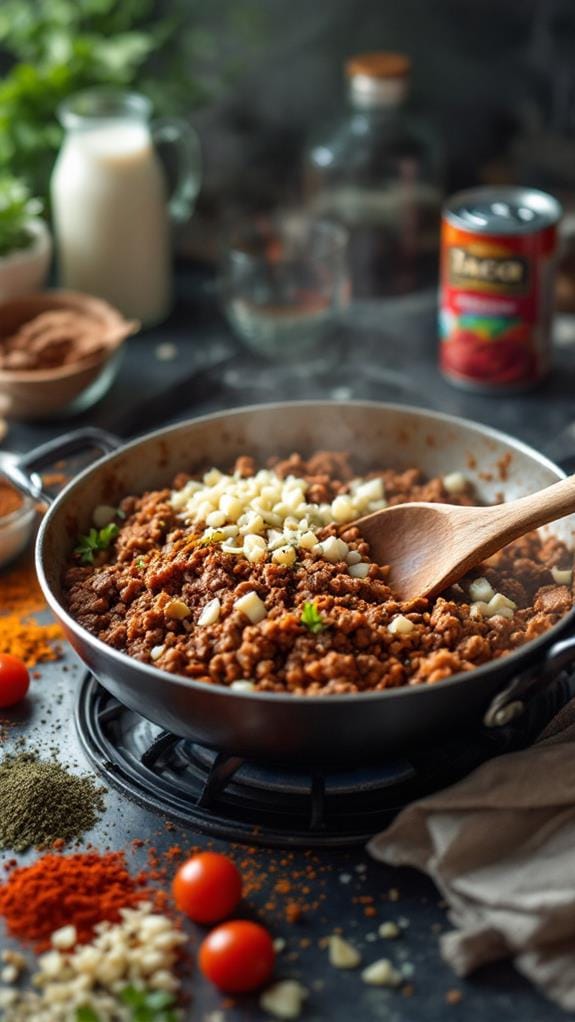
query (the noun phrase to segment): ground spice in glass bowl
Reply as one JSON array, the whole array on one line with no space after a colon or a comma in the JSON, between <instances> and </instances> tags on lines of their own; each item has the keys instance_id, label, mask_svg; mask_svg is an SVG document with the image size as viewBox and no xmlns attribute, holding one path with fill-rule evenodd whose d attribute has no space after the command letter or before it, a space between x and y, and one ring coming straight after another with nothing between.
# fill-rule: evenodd
<instances>
[{"instance_id":1,"label":"ground spice in glass bowl","mask_svg":"<svg viewBox=\"0 0 575 1022\"><path fill-rule=\"evenodd\" d=\"M4 477L0 475L0 568L12 561L19 555L26 546L31 536L36 514L36 508L32 500L19 491Z\"/></svg>"}]
</instances>

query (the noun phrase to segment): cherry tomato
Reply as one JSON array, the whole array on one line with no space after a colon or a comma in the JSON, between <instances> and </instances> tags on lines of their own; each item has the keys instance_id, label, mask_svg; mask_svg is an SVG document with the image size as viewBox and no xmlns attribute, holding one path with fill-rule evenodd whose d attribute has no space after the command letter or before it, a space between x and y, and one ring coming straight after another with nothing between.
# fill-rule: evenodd
<instances>
[{"instance_id":1,"label":"cherry tomato","mask_svg":"<svg viewBox=\"0 0 575 1022\"><path fill-rule=\"evenodd\" d=\"M175 874L172 886L173 897L178 908L197 923L209 923L218 922L231 914L239 903L242 891L242 878L235 864L226 856L212 852L204 852L194 856L181 865Z\"/></svg>"},{"instance_id":2,"label":"cherry tomato","mask_svg":"<svg viewBox=\"0 0 575 1022\"><path fill-rule=\"evenodd\" d=\"M257 989L268 981L273 971L275 962L275 954L272 940L269 934L261 925L245 920L236 920L222 924L211 932L202 943L199 953L199 964L203 975L224 992L232 994L246 992Z\"/></svg>"},{"instance_id":3,"label":"cherry tomato","mask_svg":"<svg viewBox=\"0 0 575 1022\"><path fill-rule=\"evenodd\" d=\"M20 658L10 654L0 653L0 708L4 709L13 706L24 698L28 690L30 681L28 669Z\"/></svg>"}]
</instances>

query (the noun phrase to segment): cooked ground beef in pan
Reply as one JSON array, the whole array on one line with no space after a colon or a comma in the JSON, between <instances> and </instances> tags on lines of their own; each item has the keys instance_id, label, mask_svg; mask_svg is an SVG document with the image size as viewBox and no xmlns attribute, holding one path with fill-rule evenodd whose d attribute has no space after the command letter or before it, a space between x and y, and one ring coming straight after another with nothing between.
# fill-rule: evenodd
<instances>
[{"instance_id":1,"label":"cooked ground beef in pan","mask_svg":"<svg viewBox=\"0 0 575 1022\"><path fill-rule=\"evenodd\" d=\"M95 637L137 659L205 683L302 695L328 695L436 682L504 655L547 630L573 607L572 554L559 539L542 540L536 532L514 542L440 597L403 602L396 600L387 580L390 569L369 562L369 549L352 520L378 507L411 499L477 504L472 485L459 474L426 480L416 468L401 473L387 470L358 479L346 454L321 452L306 461L297 454L259 470L251 457L239 458L229 477L214 469L198 480L180 474L170 489L125 498L111 528L103 529L88 551L82 540L64 576L65 601L72 616ZM106 519L106 508L95 511L96 525Z\"/></svg>"}]
</instances>

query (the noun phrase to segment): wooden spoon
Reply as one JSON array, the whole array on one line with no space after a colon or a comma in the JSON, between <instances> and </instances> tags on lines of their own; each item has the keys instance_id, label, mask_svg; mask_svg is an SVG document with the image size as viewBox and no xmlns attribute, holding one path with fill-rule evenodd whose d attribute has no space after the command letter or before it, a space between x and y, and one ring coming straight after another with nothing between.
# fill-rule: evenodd
<instances>
[{"instance_id":1,"label":"wooden spoon","mask_svg":"<svg viewBox=\"0 0 575 1022\"><path fill-rule=\"evenodd\" d=\"M575 475L535 493L504 504L485 507L470 507L435 503L415 502L385 508L361 519L354 523L370 546L372 559L377 563L391 566L390 584L399 598L405 600L436 594L459 580L466 572L510 542L535 528L575 512Z\"/></svg>"}]
</instances>

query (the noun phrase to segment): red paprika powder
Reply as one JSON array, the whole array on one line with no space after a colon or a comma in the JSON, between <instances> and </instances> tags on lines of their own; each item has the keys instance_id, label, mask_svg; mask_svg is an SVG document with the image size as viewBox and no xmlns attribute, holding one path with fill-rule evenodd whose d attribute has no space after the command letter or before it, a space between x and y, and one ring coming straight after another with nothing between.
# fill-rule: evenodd
<instances>
[{"instance_id":1,"label":"red paprika powder","mask_svg":"<svg viewBox=\"0 0 575 1022\"><path fill-rule=\"evenodd\" d=\"M152 895L146 888L147 875L143 872L133 877L127 870L124 854L120 852L101 854L89 852L65 856L54 854L45 855L30 866L14 869L4 884L0 885L0 914L5 920L9 933L20 940L30 942L40 951L48 948L50 935L59 928L70 924L76 927L79 944L90 940L96 924L104 920L119 922L121 908L131 907Z\"/></svg>"}]
</instances>

